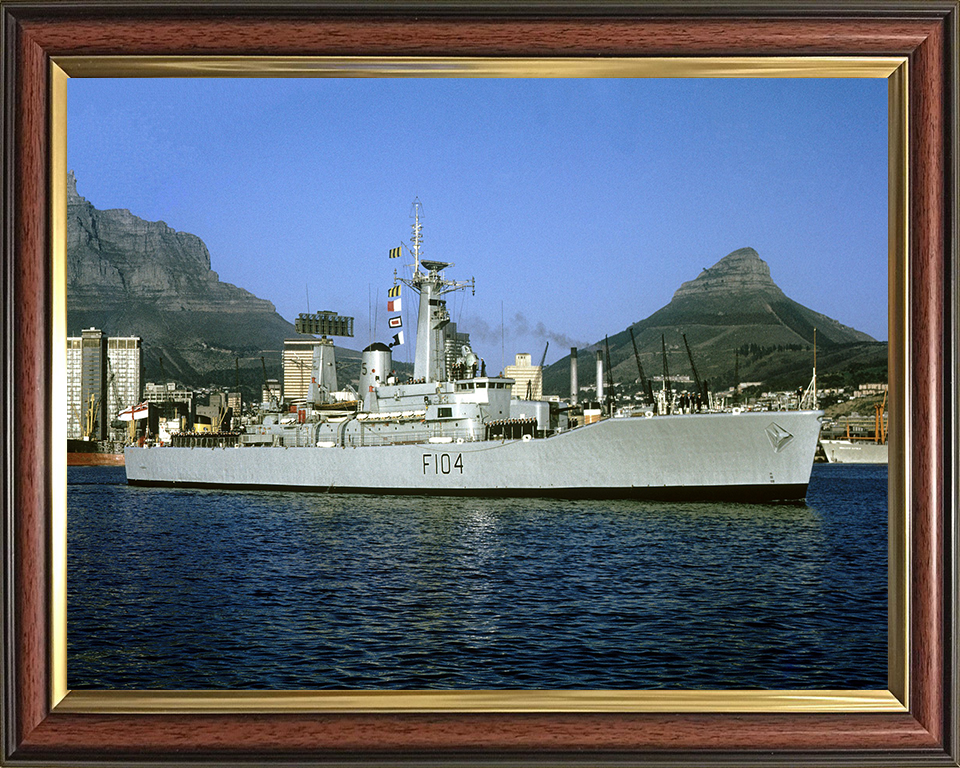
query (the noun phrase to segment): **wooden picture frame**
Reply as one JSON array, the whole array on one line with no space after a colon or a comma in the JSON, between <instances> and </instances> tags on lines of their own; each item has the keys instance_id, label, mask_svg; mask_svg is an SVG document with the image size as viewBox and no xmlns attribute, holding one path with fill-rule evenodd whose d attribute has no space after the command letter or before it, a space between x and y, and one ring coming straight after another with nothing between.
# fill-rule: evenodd
<instances>
[{"instance_id":1,"label":"wooden picture frame","mask_svg":"<svg viewBox=\"0 0 960 768\"><path fill-rule=\"evenodd\" d=\"M882 2L680 3L523 4L519 3L425 4L145 2L2 2L3 267L4 465L3 743L0 760L11 765L188 763L451 764L901 764L958 765L957 576L957 2ZM908 169L900 203L908 221L891 218L891 239L902 242L909 268L890 285L906 325L890 338L901 345L908 366L898 374L906 400L898 420L907 476L898 488L910 513L903 535L890 533L907 554L902 600L908 632L898 650L904 666L886 706L851 708L699 707L664 697L658 705L631 710L611 702L559 710L548 702L513 711L501 705L471 710L420 705L372 708L351 704L319 711L308 701L266 711L240 704L214 705L202 694L93 706L64 699L61 649L56 648L57 569L64 559L53 533L62 522L65 491L58 486L57 429L50 417L51 394L58 385L47 377L63 312L55 307L63 276L50 267L58 208L62 144L56 136L57 89L66 87L56 61L74 58L94 73L98 57L193 56L243 65L243 57L585 57L903 57L904 65L891 88L906 100L904 156L890 155Z\"/></svg>"}]
</instances>

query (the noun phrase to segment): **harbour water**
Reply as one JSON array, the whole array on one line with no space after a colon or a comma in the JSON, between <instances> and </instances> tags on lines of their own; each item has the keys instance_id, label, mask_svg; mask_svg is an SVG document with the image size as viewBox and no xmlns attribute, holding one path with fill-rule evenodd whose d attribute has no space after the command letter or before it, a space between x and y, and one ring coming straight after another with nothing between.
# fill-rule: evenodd
<instances>
[{"instance_id":1,"label":"harbour water","mask_svg":"<svg viewBox=\"0 0 960 768\"><path fill-rule=\"evenodd\" d=\"M862 689L887 688L887 467L867 465L815 465L806 505L759 505L435 498L128 488L122 467L70 467L68 478L68 686L75 689L328 689L604 689L679 688Z\"/></svg>"}]
</instances>

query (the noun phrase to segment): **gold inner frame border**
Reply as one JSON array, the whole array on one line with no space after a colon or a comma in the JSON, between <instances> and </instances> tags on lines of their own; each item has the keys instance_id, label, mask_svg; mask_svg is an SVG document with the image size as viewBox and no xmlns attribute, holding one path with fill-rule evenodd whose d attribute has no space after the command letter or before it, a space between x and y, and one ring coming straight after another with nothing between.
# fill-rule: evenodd
<instances>
[{"instance_id":1,"label":"gold inner frame border","mask_svg":"<svg viewBox=\"0 0 960 768\"><path fill-rule=\"evenodd\" d=\"M469 713L483 712L589 713L891 713L908 711L910 635L909 618L910 545L909 484L909 340L908 65L907 57L828 57L560 58L141 56L57 56L51 58L50 97L50 211L53 357L50 362L51 392L49 435L52 496L50 535L51 707L55 713L127 714L336 713ZM153 77L511 77L520 78L600 77L615 78L885 78L888 82L888 250L890 439L888 537L888 690L742 690L491 691L469 690L394 691L174 691L68 690L67 665L66 400L66 286L67 82L80 77L148 78Z\"/></svg>"}]
</instances>

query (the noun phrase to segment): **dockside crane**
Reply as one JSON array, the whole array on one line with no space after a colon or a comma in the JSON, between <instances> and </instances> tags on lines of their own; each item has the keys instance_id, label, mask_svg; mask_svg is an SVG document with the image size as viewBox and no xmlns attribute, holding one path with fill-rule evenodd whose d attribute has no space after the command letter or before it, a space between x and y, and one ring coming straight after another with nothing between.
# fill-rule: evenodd
<instances>
[{"instance_id":1,"label":"dockside crane","mask_svg":"<svg viewBox=\"0 0 960 768\"><path fill-rule=\"evenodd\" d=\"M683 339L686 350L693 374L698 397L701 397L704 404L708 403L708 394L706 388L702 382L698 373L690 347L685 334L682 334Z\"/></svg>"},{"instance_id":2,"label":"dockside crane","mask_svg":"<svg viewBox=\"0 0 960 768\"><path fill-rule=\"evenodd\" d=\"M541 380L541 396L542 394L542 373L549 345L549 339L546 343L539 365ZM527 382L527 400L531 400L533 392L532 389L533 383L532 380Z\"/></svg>"},{"instance_id":3,"label":"dockside crane","mask_svg":"<svg viewBox=\"0 0 960 768\"><path fill-rule=\"evenodd\" d=\"M98 412L100 404L101 398L91 393L89 400L89 404L86 413L85 422L83 432L84 439L91 440L95 439L95 432L99 423Z\"/></svg>"},{"instance_id":4,"label":"dockside crane","mask_svg":"<svg viewBox=\"0 0 960 768\"><path fill-rule=\"evenodd\" d=\"M613 378L610 354L608 337L605 335L605 353L606 363L607 391L606 399L607 403L607 409L608 413L612 413L614 407L616 402L615 389L615 384Z\"/></svg>"},{"instance_id":5,"label":"dockside crane","mask_svg":"<svg viewBox=\"0 0 960 768\"><path fill-rule=\"evenodd\" d=\"M739 403L740 389L739 359L739 349L735 349L735 359L734 382L733 403L738 404Z\"/></svg>"},{"instance_id":6,"label":"dockside crane","mask_svg":"<svg viewBox=\"0 0 960 768\"><path fill-rule=\"evenodd\" d=\"M663 392L664 400L664 411L668 416L671 412L671 400L672 391L670 387L668 364L665 343L665 337L662 333L661 337L662 347Z\"/></svg>"},{"instance_id":7,"label":"dockside crane","mask_svg":"<svg viewBox=\"0 0 960 768\"><path fill-rule=\"evenodd\" d=\"M630 333L636 360L641 386L650 403L656 408L656 401L653 396L651 383L646 377L641 363L637 345L632 327L630 327Z\"/></svg>"}]
</instances>

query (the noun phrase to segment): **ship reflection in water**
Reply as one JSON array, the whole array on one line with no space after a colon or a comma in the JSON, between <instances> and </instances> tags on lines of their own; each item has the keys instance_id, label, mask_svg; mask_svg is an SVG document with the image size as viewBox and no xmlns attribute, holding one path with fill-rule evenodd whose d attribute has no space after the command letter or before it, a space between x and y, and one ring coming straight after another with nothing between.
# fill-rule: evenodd
<instances>
[{"instance_id":1,"label":"ship reflection in water","mask_svg":"<svg viewBox=\"0 0 960 768\"><path fill-rule=\"evenodd\" d=\"M69 635L68 683L71 688L265 689L576 688L885 688L887 672L887 470L885 466L817 465L805 505L484 499L138 489L125 485L123 468L85 467L68 470Z\"/></svg>"}]
</instances>

